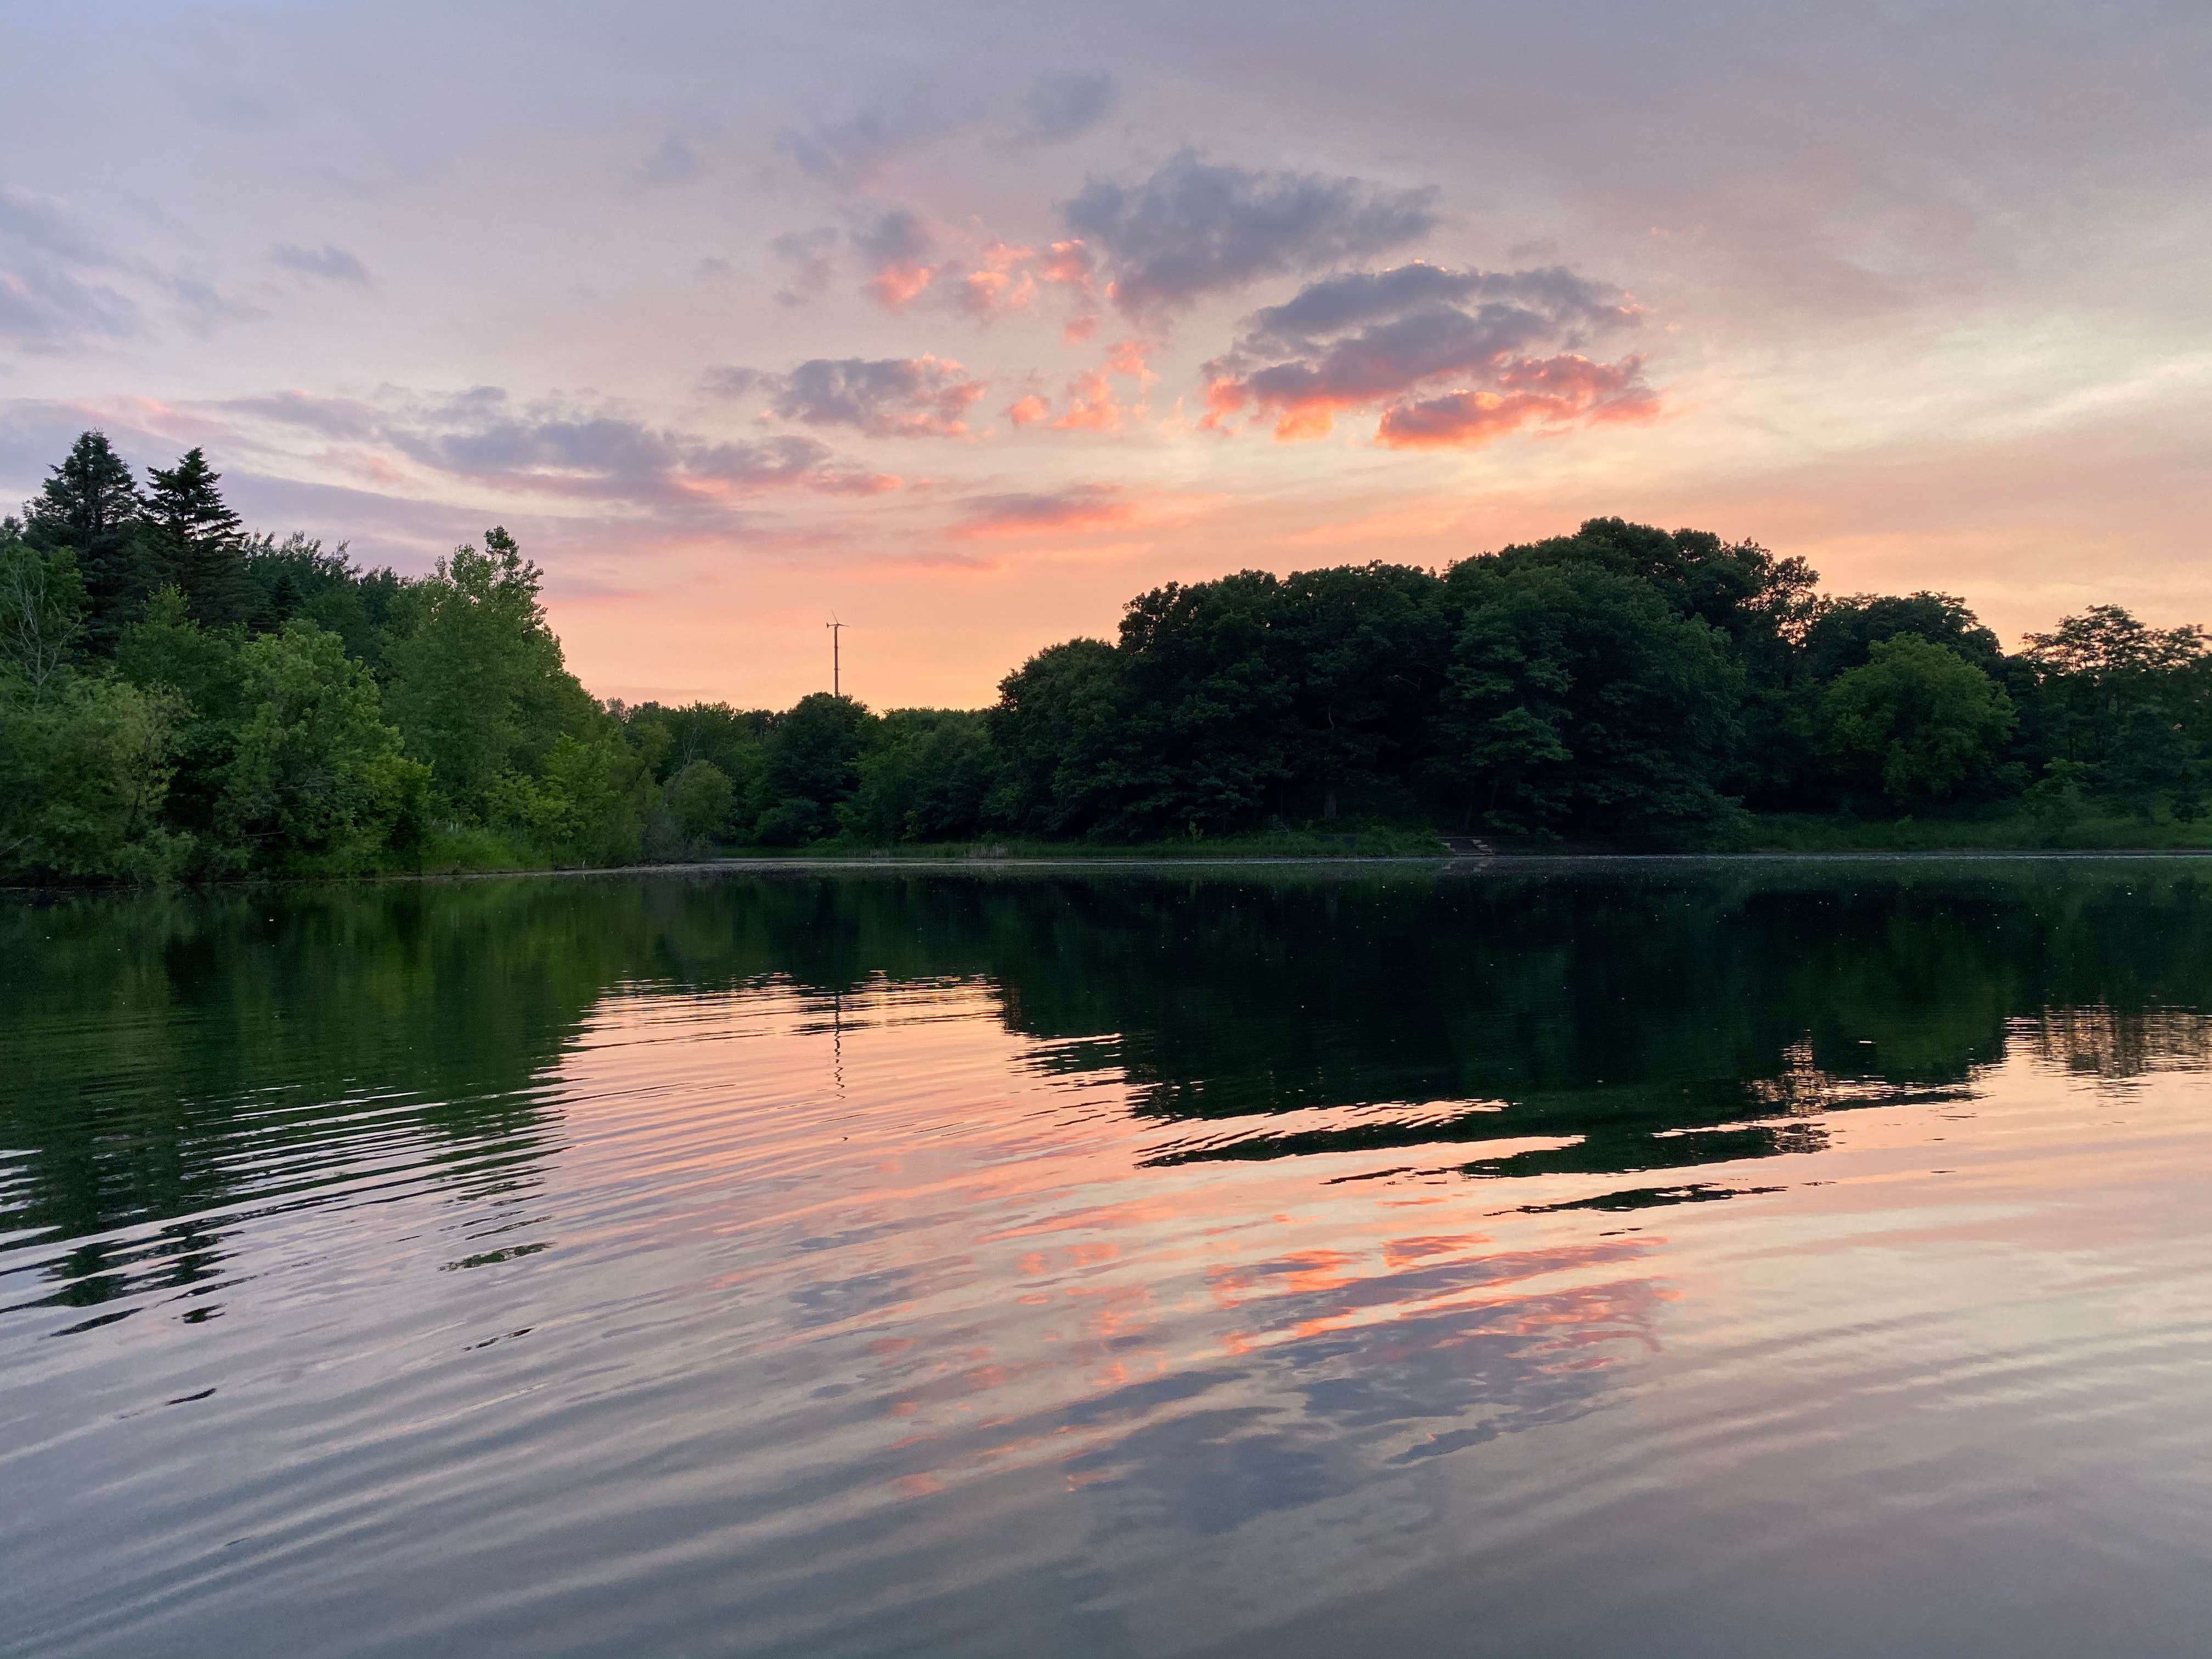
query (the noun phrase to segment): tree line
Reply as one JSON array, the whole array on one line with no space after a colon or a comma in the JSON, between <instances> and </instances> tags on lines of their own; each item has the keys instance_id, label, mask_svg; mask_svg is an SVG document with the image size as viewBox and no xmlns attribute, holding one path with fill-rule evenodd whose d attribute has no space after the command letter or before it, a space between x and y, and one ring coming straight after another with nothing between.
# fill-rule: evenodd
<instances>
[{"instance_id":1,"label":"tree line","mask_svg":"<svg viewBox=\"0 0 2212 1659\"><path fill-rule=\"evenodd\" d=\"M1731 845L1759 811L1893 816L2018 809L2054 832L2090 811L2192 821L2212 781L2212 653L2200 628L2152 629L2117 606L2096 606L2010 652L1950 594L1823 596L1805 562L1709 533L1593 519L1571 534L1473 556L1441 571L1384 562L1161 586L1129 602L1114 641L1080 638L1043 649L1006 678L987 710L870 709L820 693L782 711L599 702L568 670L540 600L540 573L501 528L414 579L356 565L343 546L246 532L199 448L139 480L100 432L86 432L0 537L0 872L18 879L143 879L681 859L720 848L963 842L984 836L1132 842L1380 824L1636 847Z\"/></svg>"}]
</instances>

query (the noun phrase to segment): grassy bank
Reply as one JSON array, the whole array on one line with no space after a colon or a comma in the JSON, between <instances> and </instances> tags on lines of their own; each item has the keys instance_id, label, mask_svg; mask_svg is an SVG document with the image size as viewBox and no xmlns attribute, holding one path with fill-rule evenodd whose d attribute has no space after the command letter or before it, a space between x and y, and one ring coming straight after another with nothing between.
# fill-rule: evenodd
<instances>
[{"instance_id":1,"label":"grassy bank","mask_svg":"<svg viewBox=\"0 0 2212 1659\"><path fill-rule=\"evenodd\" d=\"M2212 819L2178 820L2162 811L2150 817L2089 814L2059 823L2018 810L1972 816L1863 819L1830 815L1765 814L1754 819L1749 836L1738 850L1766 852L2105 850L2212 850Z\"/></svg>"}]
</instances>

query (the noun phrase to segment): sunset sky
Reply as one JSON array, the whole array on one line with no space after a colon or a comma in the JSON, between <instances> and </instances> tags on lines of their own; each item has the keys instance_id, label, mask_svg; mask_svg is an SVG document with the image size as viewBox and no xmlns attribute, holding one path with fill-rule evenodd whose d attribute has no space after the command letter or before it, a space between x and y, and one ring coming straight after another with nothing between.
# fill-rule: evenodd
<instances>
[{"instance_id":1,"label":"sunset sky","mask_svg":"<svg viewBox=\"0 0 2212 1659\"><path fill-rule=\"evenodd\" d=\"M395 4L9 6L0 34L15 66L0 167L0 499L20 500L88 424L143 465L203 445L252 526L313 533L409 572L503 522L539 562L571 665L599 695L782 706L828 681L827 618L847 621L845 690L874 706L978 703L1030 651L1078 633L1110 635L1124 599L1165 580L1378 559L1437 565L1604 514L1713 530L1811 559L1830 589L1959 592L2010 641L2087 604L2113 599L2160 623L2212 620L2204 543L2212 470L2212 7L2188 3L1400 4Z\"/></svg>"}]
</instances>

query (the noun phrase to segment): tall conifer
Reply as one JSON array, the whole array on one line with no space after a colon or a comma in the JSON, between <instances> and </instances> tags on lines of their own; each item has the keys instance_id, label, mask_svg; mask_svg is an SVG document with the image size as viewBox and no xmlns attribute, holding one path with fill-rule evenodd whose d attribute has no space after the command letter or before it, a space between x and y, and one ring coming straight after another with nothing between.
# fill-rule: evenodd
<instances>
[{"instance_id":1,"label":"tall conifer","mask_svg":"<svg viewBox=\"0 0 2212 1659\"><path fill-rule=\"evenodd\" d=\"M75 554L87 601L86 641L94 650L111 651L122 629L133 620L161 575L143 504L128 465L115 452L103 433L95 429L82 434L64 461L53 468L37 497L26 503L26 539L46 553L66 547Z\"/></svg>"},{"instance_id":2,"label":"tall conifer","mask_svg":"<svg viewBox=\"0 0 2212 1659\"><path fill-rule=\"evenodd\" d=\"M171 469L149 468L146 497L148 515L155 528L169 578L184 592L191 615L206 626L222 627L250 620L258 595L246 562L240 517L227 506L217 488L221 477L210 469L201 449L195 446Z\"/></svg>"}]
</instances>

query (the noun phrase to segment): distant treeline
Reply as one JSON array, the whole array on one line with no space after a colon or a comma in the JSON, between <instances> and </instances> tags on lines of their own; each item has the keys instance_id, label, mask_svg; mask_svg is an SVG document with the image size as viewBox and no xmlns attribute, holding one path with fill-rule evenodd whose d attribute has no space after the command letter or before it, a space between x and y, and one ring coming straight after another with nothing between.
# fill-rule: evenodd
<instances>
[{"instance_id":1,"label":"distant treeline","mask_svg":"<svg viewBox=\"0 0 2212 1659\"><path fill-rule=\"evenodd\" d=\"M2089 811L2193 820L2212 782L2212 656L2200 629L2152 629L2116 606L2095 606L2009 655L1959 599L1942 594L1822 596L1806 562L1709 534L1593 519L1571 535L1472 556L1442 572L1382 563L1166 586L1131 601L1115 642L1081 639L1048 647L1006 678L990 709L871 712L852 699L815 694L785 711L599 703L567 670L539 600L539 574L501 529L416 579L355 566L342 546L246 534L199 449L139 481L97 431L82 435L18 520L0 520L0 874L30 879L119 879L667 860L729 847L958 842L993 836L1132 842L1382 824L1638 846L1730 845L1757 811L1897 816L2014 807L2055 834Z\"/></svg>"}]
</instances>

